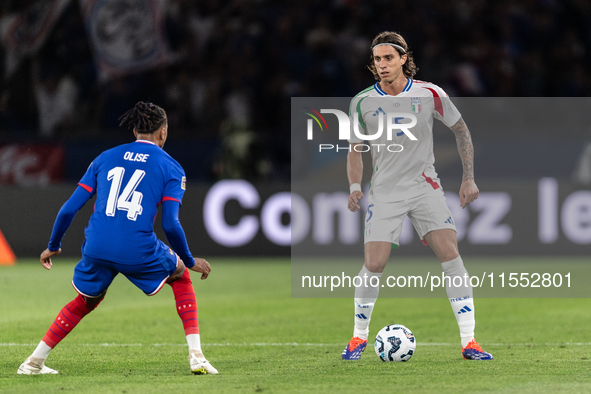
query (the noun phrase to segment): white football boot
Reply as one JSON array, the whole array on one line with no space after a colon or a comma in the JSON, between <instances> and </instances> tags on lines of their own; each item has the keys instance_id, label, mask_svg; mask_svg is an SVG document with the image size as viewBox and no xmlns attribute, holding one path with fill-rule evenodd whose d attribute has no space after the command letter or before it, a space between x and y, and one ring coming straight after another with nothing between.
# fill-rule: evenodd
<instances>
[{"instance_id":1,"label":"white football boot","mask_svg":"<svg viewBox=\"0 0 591 394\"><path fill-rule=\"evenodd\" d=\"M59 372L44 365L45 360L40 358L35 358L31 356L26 359L24 363L22 363L18 369L17 374L31 375L48 374L57 374Z\"/></svg>"},{"instance_id":2,"label":"white football boot","mask_svg":"<svg viewBox=\"0 0 591 394\"><path fill-rule=\"evenodd\" d=\"M202 352L194 350L190 350L189 360L190 362L191 372L196 375L207 374L218 374L218 372L205 358Z\"/></svg>"}]
</instances>

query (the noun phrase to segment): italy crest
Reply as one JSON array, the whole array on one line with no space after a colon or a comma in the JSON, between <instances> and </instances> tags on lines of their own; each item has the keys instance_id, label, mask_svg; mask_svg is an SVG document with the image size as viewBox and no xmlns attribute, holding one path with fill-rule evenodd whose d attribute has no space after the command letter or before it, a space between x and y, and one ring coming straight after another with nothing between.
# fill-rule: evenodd
<instances>
[{"instance_id":1,"label":"italy crest","mask_svg":"<svg viewBox=\"0 0 591 394\"><path fill-rule=\"evenodd\" d=\"M421 98L419 97L413 97L415 98L411 98L411 106L412 112L416 114L420 113L422 109Z\"/></svg>"}]
</instances>

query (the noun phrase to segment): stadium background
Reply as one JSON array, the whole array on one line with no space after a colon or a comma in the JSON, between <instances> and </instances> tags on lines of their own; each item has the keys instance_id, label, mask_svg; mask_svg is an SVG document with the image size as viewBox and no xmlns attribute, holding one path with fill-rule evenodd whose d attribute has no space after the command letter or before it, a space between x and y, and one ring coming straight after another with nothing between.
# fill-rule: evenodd
<instances>
[{"instance_id":1,"label":"stadium background","mask_svg":"<svg viewBox=\"0 0 591 394\"><path fill-rule=\"evenodd\" d=\"M18 257L34 257L45 248L55 216L94 157L109 147L132 140L132 132L118 128L117 118L139 100L156 102L168 111L170 136L165 149L185 167L189 184L181 216L193 253L200 255L289 255L289 216L284 193L292 187L292 156L300 153L291 146L291 97L351 97L373 82L365 67L369 59L368 42L382 30L397 30L407 39L420 69L417 78L437 83L453 97L565 97L583 108L591 90L591 4L583 0L549 1L397 1L394 8L384 1L256 1L56 0L52 1L2 1L0 68L0 207L0 229ZM529 127L517 129L499 126L472 130L476 153L476 175L481 191L507 192L521 204L508 210L494 225L514 225L511 239L503 243L470 236L471 225L486 207L470 212L460 249L467 254L585 254L591 241L591 160L585 159L591 124L573 128ZM436 167L448 191L458 191L461 168L451 133L436 134ZM64 240L64 256L76 257L83 239L82 230L92 209L89 204L74 222ZM339 179L346 191L344 155L334 161L321 163L309 170ZM337 249L349 242L336 235L326 244L311 229L303 242ZM553 230L544 236L539 230L540 210L552 209ZM431 254L416 239L398 253ZM540 187L547 188L551 208L539 202ZM213 195L210 216L204 215L204 202ZM339 234L338 219L329 231ZM532 224L532 228L519 230L522 223ZM236 233L248 232L237 241Z\"/></svg>"}]
</instances>

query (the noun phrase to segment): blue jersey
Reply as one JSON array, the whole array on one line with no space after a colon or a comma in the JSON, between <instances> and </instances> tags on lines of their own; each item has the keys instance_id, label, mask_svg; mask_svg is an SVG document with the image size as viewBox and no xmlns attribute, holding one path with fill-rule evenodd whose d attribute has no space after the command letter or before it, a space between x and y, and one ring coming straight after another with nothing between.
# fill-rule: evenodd
<instances>
[{"instance_id":1,"label":"blue jersey","mask_svg":"<svg viewBox=\"0 0 591 394\"><path fill-rule=\"evenodd\" d=\"M85 231L86 240L82 248L82 253L91 257L107 260L123 264L140 264L156 260L167 248L163 243L158 241L153 229L153 225L159 204L167 200L182 202L186 182L185 174L181 166L160 147L149 141L138 140L132 143L121 145L104 152L93 161L78 184L92 194L97 194L94 212Z\"/></svg>"}]
</instances>

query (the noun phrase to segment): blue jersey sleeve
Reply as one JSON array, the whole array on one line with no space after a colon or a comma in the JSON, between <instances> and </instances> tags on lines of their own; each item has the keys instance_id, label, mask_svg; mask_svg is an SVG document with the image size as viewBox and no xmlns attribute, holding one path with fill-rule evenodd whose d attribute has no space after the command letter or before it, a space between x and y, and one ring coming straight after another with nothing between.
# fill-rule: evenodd
<instances>
[{"instance_id":1,"label":"blue jersey sleeve","mask_svg":"<svg viewBox=\"0 0 591 394\"><path fill-rule=\"evenodd\" d=\"M76 214L92 196L93 193L88 192L82 185L77 187L72 195L64 204L60 210L54 224L50 240L47 248L51 251L56 251L60 249L61 245L61 240Z\"/></svg>"},{"instance_id":2,"label":"blue jersey sleeve","mask_svg":"<svg viewBox=\"0 0 591 394\"><path fill-rule=\"evenodd\" d=\"M165 200L162 205L162 212L163 216L162 221L162 226L166 236L173 250L178 254L185 264L188 269L194 266L195 262L189 250L184 231L180 223L178 216L180 205L178 201Z\"/></svg>"},{"instance_id":3,"label":"blue jersey sleeve","mask_svg":"<svg viewBox=\"0 0 591 394\"><path fill-rule=\"evenodd\" d=\"M182 203L182 199L186 188L186 179L185 174L181 166L177 164L170 168L168 175L168 179L164 188L162 201L177 201L178 203Z\"/></svg>"},{"instance_id":4,"label":"blue jersey sleeve","mask_svg":"<svg viewBox=\"0 0 591 394\"><path fill-rule=\"evenodd\" d=\"M96 192L97 180L97 175L96 173L100 156L92 162L89 166L86 172L78 184L81 187L87 191L93 196Z\"/></svg>"}]
</instances>

